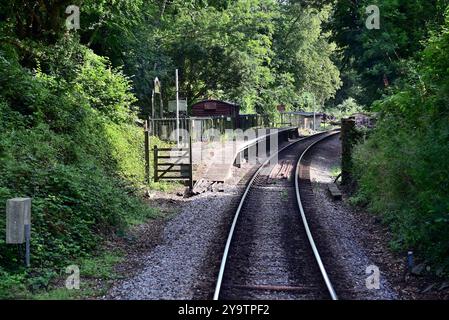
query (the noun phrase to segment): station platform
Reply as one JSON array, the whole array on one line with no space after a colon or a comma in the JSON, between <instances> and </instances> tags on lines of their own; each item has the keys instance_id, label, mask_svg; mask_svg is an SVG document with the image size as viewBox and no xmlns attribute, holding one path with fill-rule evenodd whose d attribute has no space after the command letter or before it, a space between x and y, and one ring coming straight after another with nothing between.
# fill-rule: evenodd
<instances>
[{"instance_id":1,"label":"station platform","mask_svg":"<svg viewBox=\"0 0 449 320\"><path fill-rule=\"evenodd\" d=\"M248 154L251 161L255 159L261 159L267 156L270 145L274 147L291 138L297 138L299 134L298 128L292 127L276 129L267 128L255 130L254 137L247 137L243 139L236 139L232 141L197 142L192 144L193 176L193 181L205 180L211 182L225 183L231 176L233 168L248 160Z\"/></svg>"}]
</instances>

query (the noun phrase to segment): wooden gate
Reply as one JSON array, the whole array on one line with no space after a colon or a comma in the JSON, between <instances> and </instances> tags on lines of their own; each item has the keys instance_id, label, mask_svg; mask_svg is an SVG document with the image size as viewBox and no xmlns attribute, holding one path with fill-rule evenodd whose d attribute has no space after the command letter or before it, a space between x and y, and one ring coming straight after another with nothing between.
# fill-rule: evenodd
<instances>
[{"instance_id":1,"label":"wooden gate","mask_svg":"<svg viewBox=\"0 0 449 320\"><path fill-rule=\"evenodd\" d=\"M192 140L190 137L189 148L159 148L154 145L154 181L157 182L162 180L181 181L187 182L191 191L193 188L193 173L192 150Z\"/></svg>"}]
</instances>

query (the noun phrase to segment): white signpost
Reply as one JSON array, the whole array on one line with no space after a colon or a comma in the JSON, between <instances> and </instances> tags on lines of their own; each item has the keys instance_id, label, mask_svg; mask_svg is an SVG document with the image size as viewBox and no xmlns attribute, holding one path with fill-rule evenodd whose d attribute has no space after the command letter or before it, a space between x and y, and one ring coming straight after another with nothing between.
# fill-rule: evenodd
<instances>
[{"instance_id":1,"label":"white signpost","mask_svg":"<svg viewBox=\"0 0 449 320\"><path fill-rule=\"evenodd\" d=\"M157 76L154 80L154 93L159 94L161 94L161 85L160 81Z\"/></svg>"},{"instance_id":2,"label":"white signpost","mask_svg":"<svg viewBox=\"0 0 449 320\"><path fill-rule=\"evenodd\" d=\"M154 87L152 91L152 116L154 120L155 114L155 109L154 100L155 94L159 94L160 98L160 117L162 120L163 116L163 105L162 94L161 83L157 76L154 80Z\"/></svg>"}]
</instances>

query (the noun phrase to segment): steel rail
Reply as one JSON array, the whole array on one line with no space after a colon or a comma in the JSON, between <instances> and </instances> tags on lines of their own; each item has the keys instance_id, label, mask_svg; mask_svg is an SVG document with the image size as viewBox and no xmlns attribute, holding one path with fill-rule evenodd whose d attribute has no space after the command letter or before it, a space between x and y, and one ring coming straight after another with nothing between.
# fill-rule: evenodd
<instances>
[{"instance_id":1,"label":"steel rail","mask_svg":"<svg viewBox=\"0 0 449 320\"><path fill-rule=\"evenodd\" d=\"M322 138L308 146L306 150L303 152L298 161L295 174L295 188L297 201L301 216L306 232L310 245L312 249L323 278L332 300L338 300L338 297L335 291L327 273L314 240L305 214L300 195L299 180L300 169L302 160L312 147L326 139L339 133L338 132Z\"/></svg>"},{"instance_id":2,"label":"steel rail","mask_svg":"<svg viewBox=\"0 0 449 320\"><path fill-rule=\"evenodd\" d=\"M240 214L241 210L249 192L259 174L271 160L277 155L283 151L305 140L325 134L327 132L322 132L317 134L306 137L293 142L285 146L269 157L267 159L258 169L254 174L249 182L241 199L232 223L228 236L223 255L221 263L218 277L214 293L213 300L218 300L220 294L222 283L230 248L234 233ZM333 131L328 131L328 133Z\"/></svg>"}]
</instances>

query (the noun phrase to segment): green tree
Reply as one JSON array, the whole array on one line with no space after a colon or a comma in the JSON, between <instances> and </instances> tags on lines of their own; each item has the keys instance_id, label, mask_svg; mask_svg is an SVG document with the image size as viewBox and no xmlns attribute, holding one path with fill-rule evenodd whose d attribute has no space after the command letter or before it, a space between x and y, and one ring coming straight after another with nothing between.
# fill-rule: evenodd
<instances>
[{"instance_id":1,"label":"green tree","mask_svg":"<svg viewBox=\"0 0 449 320\"><path fill-rule=\"evenodd\" d=\"M328 21L331 8L330 6L325 6L319 10L308 7L303 7L298 4L289 4L282 7L283 13L279 19L275 43L275 50L277 54L275 63L279 73L284 73L293 75L295 85L295 89L298 95L305 93L313 96L317 104L321 106L329 99L333 97L341 85L340 74L338 69L333 62L336 46L329 39L330 33L323 31L323 25Z\"/></svg>"},{"instance_id":2,"label":"green tree","mask_svg":"<svg viewBox=\"0 0 449 320\"><path fill-rule=\"evenodd\" d=\"M373 3L368 0L340 0L336 2L334 14L330 26L333 32L333 38L340 47L342 57L340 66L343 71L343 78L346 83L345 87L346 93L339 96L342 101L352 94L357 94L357 100L369 107L373 101L382 97L396 80L401 78L408 71L404 65L405 61L415 58L422 49L422 43L428 36L430 31L435 29L442 23L445 9L448 4L447 0L428 1L420 0L382 0L375 3L379 8L381 16L380 30L368 30L365 25L367 17L366 8ZM355 78L352 69L359 75L360 79Z\"/></svg>"},{"instance_id":3,"label":"green tree","mask_svg":"<svg viewBox=\"0 0 449 320\"><path fill-rule=\"evenodd\" d=\"M449 187L447 177L449 170L449 93L449 79L447 71L449 67L449 19L423 43L424 50L416 54L418 59L410 66L389 95L374 104L373 109L379 112L380 116L377 126L366 142L358 146L355 156L355 174L358 178L359 187L358 196L365 200L371 210L383 216L388 223L395 237L394 244L397 249L406 250L413 248L421 257L435 265L438 274L449 274L448 221L449 198L446 191Z\"/></svg>"}]
</instances>

